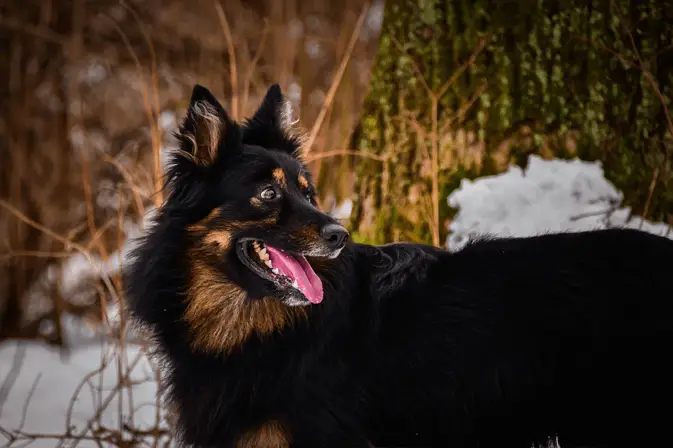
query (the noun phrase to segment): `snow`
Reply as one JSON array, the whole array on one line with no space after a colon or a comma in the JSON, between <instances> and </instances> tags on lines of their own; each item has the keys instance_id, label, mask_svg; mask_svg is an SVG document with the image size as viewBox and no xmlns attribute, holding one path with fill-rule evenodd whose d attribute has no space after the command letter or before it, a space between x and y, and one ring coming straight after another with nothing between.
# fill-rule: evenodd
<instances>
[{"instance_id":1,"label":"snow","mask_svg":"<svg viewBox=\"0 0 673 448\"><path fill-rule=\"evenodd\" d=\"M43 434L60 435L65 433L68 426L72 427L71 434L91 436L93 431L86 429L89 422L94 429L106 428L115 432L123 423L135 429L146 430L156 426L156 400L157 390L153 368L139 346L130 344L125 347L125 353L121 353L118 345L106 344L94 339L87 342L81 341L64 357L55 349L43 343L31 341L9 341L0 346L0 398L5 398L0 413L0 428L10 431L18 430L27 434ZM38 438L27 446L38 448L58 446L56 438ZM130 386L115 390L119 375L128 374ZM99 446L91 440L81 440L77 446L89 448ZM13 384L9 384L10 372L15 365L20 367ZM104 408L99 419L95 418L96 409ZM25 446L25 441L17 442L13 446ZM0 432L0 444L6 442ZM120 359L129 361L118 366ZM87 375L91 376L88 382L83 382Z\"/></svg>"},{"instance_id":2,"label":"snow","mask_svg":"<svg viewBox=\"0 0 673 448\"><path fill-rule=\"evenodd\" d=\"M632 216L628 207L620 207L624 196L604 176L600 162L589 162L578 160L545 160L533 154L525 171L514 165L505 173L471 180L463 179L459 187L448 196L447 202L459 211L450 225L446 245L449 250L458 250L471 240L484 235L507 236L530 236L543 233L554 233L564 231L579 231L618 227L638 228L655 234L673 237L672 229L664 223L654 223Z\"/></svg>"},{"instance_id":3,"label":"snow","mask_svg":"<svg viewBox=\"0 0 673 448\"><path fill-rule=\"evenodd\" d=\"M69 404L83 378L103 365L102 373L95 374L78 393L78 398L72 410L70 423L75 426L73 434L81 433L110 393L112 398L99 419L105 428L120 428L119 415L123 415L126 423L135 428L150 428L156 425L156 384L152 367L139 345L127 344L123 354L115 344L105 342L100 334L82 331L74 320L68 319L65 323L67 338L72 347L69 355L64 357L54 348L39 342L8 341L0 346L0 429L13 431L19 428L26 433L65 434ZM561 231L576 231L618 226L634 227L673 238L671 228L662 223L653 223L630 216L630 209L620 206L624 196L605 178L600 164L580 161L545 160L532 155L526 171L514 166L504 173L471 181L467 179L447 198L449 205L459 210L451 225L446 243L448 250L457 250L468 240L484 234L522 236ZM132 243L128 244L106 262L76 255L66 262L60 281L65 291L74 291L78 282L102 275L117 272ZM331 207L333 215L342 220L351 213L351 200ZM130 372L132 386L128 386L121 395L113 391L119 375ZM37 439L29 447L52 447L58 445L54 439ZM128 228L129 234L133 237L149 222L147 218L138 228ZM9 374L19 358L24 358L17 375ZM90 441L83 440L77 445L83 447L98 446ZM169 125L173 117L167 115L161 118L163 125ZM21 428L24 405L28 401L24 424ZM155 209L149 209L146 218L150 217ZM0 431L0 444L5 442ZM133 368L126 367L135 360ZM116 313L112 306L108 312ZM131 389L133 402L129 402ZM101 385L102 393L96 390ZM18 442L15 446L26 446Z\"/></svg>"},{"instance_id":4,"label":"snow","mask_svg":"<svg viewBox=\"0 0 673 448\"><path fill-rule=\"evenodd\" d=\"M63 321L64 336L70 350L65 356L56 348L45 343L34 341L7 341L0 345L0 430L20 431L24 434L44 434L61 435L66 433L68 426L74 427L70 434L92 436L92 431L86 429L93 419L93 428L117 430L122 423L133 429L147 429L156 427L156 408L157 385L153 366L140 345L129 343L123 346L110 341L101 329L94 330L83 325L77 319L66 315ZM142 227L148 226L156 209L149 207L141 225L125 222L125 230L129 238L124 246L105 260L78 253L67 259L60 269L48 269L36 284L59 284L62 294L73 297L77 295L78 286L94 279L118 273ZM26 445L23 439L9 446L52 447L59 445L56 438L39 438ZM107 315L111 329L119 325L119 308L117 304L108 304ZM79 440L77 447L99 447L93 440ZM128 375L127 386L115 391L120 376ZM17 378L12 379L14 366L20 367ZM69 407L76 392L76 398L68 421ZM0 431L0 445L5 446L6 438ZM91 376L83 388L80 383L87 375ZM103 407L100 418L94 419L95 413ZM167 428L162 416L160 427ZM33 295L39 295L38 288L34 288ZM125 334L131 338L135 334L130 331ZM126 433L129 440L133 435Z\"/></svg>"}]
</instances>

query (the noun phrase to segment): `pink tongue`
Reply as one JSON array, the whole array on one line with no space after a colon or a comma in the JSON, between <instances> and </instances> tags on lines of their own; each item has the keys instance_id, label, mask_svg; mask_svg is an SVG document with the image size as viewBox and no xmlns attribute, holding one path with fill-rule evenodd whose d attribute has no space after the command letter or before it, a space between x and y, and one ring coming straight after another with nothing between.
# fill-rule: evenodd
<instances>
[{"instance_id":1,"label":"pink tongue","mask_svg":"<svg viewBox=\"0 0 673 448\"><path fill-rule=\"evenodd\" d=\"M297 281L298 286L301 291L310 302L315 304L320 303L323 299L323 286L321 281L312 268L303 256L294 257L280 250L267 245L266 248L273 266L278 269L279 273Z\"/></svg>"}]
</instances>

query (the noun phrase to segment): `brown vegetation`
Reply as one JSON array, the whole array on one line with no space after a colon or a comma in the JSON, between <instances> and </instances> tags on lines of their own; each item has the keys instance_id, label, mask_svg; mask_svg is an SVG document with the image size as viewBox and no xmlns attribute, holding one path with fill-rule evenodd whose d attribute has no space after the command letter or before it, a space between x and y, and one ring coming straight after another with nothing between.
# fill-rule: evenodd
<instances>
[{"instance_id":1,"label":"brown vegetation","mask_svg":"<svg viewBox=\"0 0 673 448\"><path fill-rule=\"evenodd\" d=\"M298 111L309 140L309 159L321 180L323 199L349 187L349 177L344 177L340 158L328 157L343 148L359 114L378 37L377 10L363 0L302 2L196 0L191 2L128 1L9 1L0 8L0 42L5 50L0 58L0 94L3 98L0 125L4 138L0 139L0 261L0 337L40 338L59 344L64 343L59 323L61 313L73 313L101 320L100 306L120 296L120 279L116 269L105 283L92 277L64 285L56 281L69 275L71 256L79 251L84 263L119 263L119 250L150 207L160 204L162 148L173 143L171 132L182 113L192 85L197 82L213 90L236 120L250 115L269 84L278 81ZM41 333L45 320L55 323L48 334Z\"/></svg>"},{"instance_id":2,"label":"brown vegetation","mask_svg":"<svg viewBox=\"0 0 673 448\"><path fill-rule=\"evenodd\" d=\"M183 114L193 83L204 84L217 95L235 120L250 115L271 83L278 82L296 109L310 145L309 160L320 181L323 204L349 188L351 178L344 175L343 148L358 118L377 44L381 5L362 0L300 2L296 1L253 0L169 2L130 0L6 0L0 8L0 156L0 341L8 338L37 339L68 348L64 316L71 316L113 339L102 350L108 354L75 391L66 419L69 427L74 404L87 389L96 397L96 411L82 428L65 428L63 433L36 434L24 429L25 415L34 393L28 394L20 428L0 428L0 440L12 446L39 439L54 440L55 446L74 446L85 440L108 446L165 445L170 438L170 414L156 397L156 421L149 429L135 425L133 415L119 415L119 426L105 424L101 416L116 401L134 407L132 370L147 360L145 350L132 356L126 349L133 334L127 333L119 268L128 239L136 235L153 208L161 203L162 162L166 147L174 144L172 132ZM0 409L21 369L24 351L17 348L14 366L0 378ZM116 367L117 383L110 391L102 386L102 370ZM150 380L161 384L160 372L153 366Z\"/></svg>"}]
</instances>

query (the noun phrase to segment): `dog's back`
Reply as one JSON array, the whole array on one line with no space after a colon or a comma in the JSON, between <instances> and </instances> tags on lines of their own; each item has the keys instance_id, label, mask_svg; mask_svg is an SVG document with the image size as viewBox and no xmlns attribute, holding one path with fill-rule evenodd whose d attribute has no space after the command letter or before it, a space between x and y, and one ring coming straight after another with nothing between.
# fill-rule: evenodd
<instances>
[{"instance_id":1,"label":"dog's back","mask_svg":"<svg viewBox=\"0 0 673 448\"><path fill-rule=\"evenodd\" d=\"M377 405L371 425L386 433L379 441L385 446L397 442L441 444L441 440L471 445L479 441L485 446L540 442L558 433L562 447L577 443L616 446L637 446L645 442L663 442L672 414L667 405L673 398L671 383L673 370L667 356L673 339L673 299L670 289L673 266L673 241L637 231L609 230L602 231L477 242L454 254L430 253L423 279L388 296L381 308L382 335L377 362L383 367L374 377L372 389Z\"/></svg>"}]
</instances>

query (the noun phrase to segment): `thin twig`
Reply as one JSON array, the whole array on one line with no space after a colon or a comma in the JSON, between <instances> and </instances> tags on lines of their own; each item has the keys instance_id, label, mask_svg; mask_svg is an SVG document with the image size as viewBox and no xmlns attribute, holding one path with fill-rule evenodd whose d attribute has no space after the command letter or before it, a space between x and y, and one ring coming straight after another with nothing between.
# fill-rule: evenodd
<instances>
[{"instance_id":1,"label":"thin twig","mask_svg":"<svg viewBox=\"0 0 673 448\"><path fill-rule=\"evenodd\" d=\"M434 246L439 246L439 241L440 237L439 232L439 187L438 183L439 169L439 141L438 128L439 114L438 109L439 95L433 95L431 99L432 126L431 139L431 155L432 183L431 187L432 205L432 238Z\"/></svg>"},{"instance_id":2,"label":"thin twig","mask_svg":"<svg viewBox=\"0 0 673 448\"><path fill-rule=\"evenodd\" d=\"M29 406L35 391L40 380L42 376L42 371L36 377L32 384L23 406L21 416L21 418L18 429L21 430L25 425L26 420Z\"/></svg>"},{"instance_id":3,"label":"thin twig","mask_svg":"<svg viewBox=\"0 0 673 448\"><path fill-rule=\"evenodd\" d=\"M341 149L326 151L303 158L307 162L311 162L316 160L338 156L347 156L347 155L360 157L370 159L377 160L382 162L388 160L389 156L385 155L384 156L362 151L355 150Z\"/></svg>"},{"instance_id":4,"label":"thin twig","mask_svg":"<svg viewBox=\"0 0 673 448\"><path fill-rule=\"evenodd\" d=\"M0 25L11 30L30 35L65 47L70 45L71 39L66 36L62 35L44 27L40 27L11 18L6 16L0 15Z\"/></svg>"},{"instance_id":5,"label":"thin twig","mask_svg":"<svg viewBox=\"0 0 673 448\"><path fill-rule=\"evenodd\" d=\"M423 128L421 124L418 120L413 117L409 118L400 115L392 118L394 120L398 120L403 122L412 126L417 134L418 138L420 141L418 146L422 152L423 159L428 159L431 157L426 145L422 142L428 138L428 134Z\"/></svg>"},{"instance_id":6,"label":"thin twig","mask_svg":"<svg viewBox=\"0 0 673 448\"><path fill-rule=\"evenodd\" d=\"M76 251L82 254L93 267L97 267L89 251L79 244L67 239L50 229L36 222L22 213L12 205L4 200L0 198L0 206L6 209L13 215L25 223L33 227L48 236L60 242L64 245L66 250L74 249ZM117 293L108 276L106 275L101 275L101 278L107 288L109 293L116 299L118 297Z\"/></svg>"},{"instance_id":7,"label":"thin twig","mask_svg":"<svg viewBox=\"0 0 673 448\"><path fill-rule=\"evenodd\" d=\"M610 209L593 212L589 212L571 216L569 218L570 221L576 221L589 217L608 215L616 210L614 208L610 208Z\"/></svg>"},{"instance_id":8,"label":"thin twig","mask_svg":"<svg viewBox=\"0 0 673 448\"><path fill-rule=\"evenodd\" d=\"M72 426L72 416L74 408L76 402L79 397L80 392L84 387L92 378L101 373L108 365L102 362L101 364L97 369L92 371L85 375L77 385L74 392L70 398L66 412L66 421L65 425L66 429L66 434L70 436Z\"/></svg>"},{"instance_id":9,"label":"thin twig","mask_svg":"<svg viewBox=\"0 0 673 448\"><path fill-rule=\"evenodd\" d=\"M219 1L215 1L215 6L223 33L226 41L228 55L232 96L231 99L232 117L235 121L240 119L239 113L238 94L239 96L237 69L237 63L231 31L226 15Z\"/></svg>"},{"instance_id":10,"label":"thin twig","mask_svg":"<svg viewBox=\"0 0 673 448\"><path fill-rule=\"evenodd\" d=\"M451 118L447 119L440 131L442 135L449 131L449 128L457 122L462 121L463 117L479 98L487 89L487 84L485 83L473 94L471 98L456 111Z\"/></svg>"},{"instance_id":11,"label":"thin twig","mask_svg":"<svg viewBox=\"0 0 673 448\"><path fill-rule=\"evenodd\" d=\"M408 56L412 66L418 78L422 83L425 89L428 94L433 94L433 90L423 75L421 70L414 58L405 51L403 46L395 36L391 34L391 39L400 52Z\"/></svg>"},{"instance_id":12,"label":"thin twig","mask_svg":"<svg viewBox=\"0 0 673 448\"><path fill-rule=\"evenodd\" d=\"M270 28L266 18L264 21L264 26L261 37L254 56L249 65L244 81L244 86L242 104L241 108L242 114L246 112L249 99L250 86L254 71L263 51Z\"/></svg>"},{"instance_id":13,"label":"thin twig","mask_svg":"<svg viewBox=\"0 0 673 448\"><path fill-rule=\"evenodd\" d=\"M87 431L93 429L93 423L100 419L100 418L112 401L119 390L124 385L119 382L114 387L112 391L110 391L104 400L102 400L94 416L87 421L86 428L77 435L78 439L85 435ZM128 381L132 370L141 358L142 353L140 350L137 355L129 367L129 370L123 375L122 379L124 382ZM81 440L76 440L73 444L71 448L75 448Z\"/></svg>"},{"instance_id":14,"label":"thin twig","mask_svg":"<svg viewBox=\"0 0 673 448\"><path fill-rule=\"evenodd\" d=\"M123 6L132 14L144 38L149 52L151 63L151 68L150 72L152 81L153 102L154 108L154 114L148 114L148 118L152 143L153 159L153 173L155 182L154 184L156 196L155 203L159 205L162 201L163 192L161 188L162 171L161 160L162 127L157 123L160 112L159 97L159 86L157 62L156 54L152 40L144 24L140 19L136 11L124 2L122 2Z\"/></svg>"},{"instance_id":15,"label":"thin twig","mask_svg":"<svg viewBox=\"0 0 673 448\"><path fill-rule=\"evenodd\" d=\"M327 113L330 108L337 90L350 60L362 27L365 18L371 2L367 0L363 6L353 31L344 56L335 75L318 115L304 144L304 156L308 156L320 130Z\"/></svg>"},{"instance_id":16,"label":"thin twig","mask_svg":"<svg viewBox=\"0 0 673 448\"><path fill-rule=\"evenodd\" d=\"M2 410L22 366L25 358L25 344L18 344L14 354L12 365L4 380L0 389L0 417L2 414Z\"/></svg>"},{"instance_id":17,"label":"thin twig","mask_svg":"<svg viewBox=\"0 0 673 448\"><path fill-rule=\"evenodd\" d=\"M659 177L660 170L658 166L654 168L654 169L651 181L649 187L648 191L648 195L645 203L642 215L645 220L648 214L652 199L655 188Z\"/></svg>"},{"instance_id":18,"label":"thin twig","mask_svg":"<svg viewBox=\"0 0 673 448\"><path fill-rule=\"evenodd\" d=\"M490 34L481 38L475 49L469 57L468 60L463 63L442 86L436 93L440 99L444 94L458 79L463 72L468 68L473 65L479 55L483 50L487 42L490 38Z\"/></svg>"},{"instance_id":19,"label":"thin twig","mask_svg":"<svg viewBox=\"0 0 673 448\"><path fill-rule=\"evenodd\" d=\"M666 99L647 67L628 59L623 55L603 44L595 42L583 36L575 36L574 38L588 43L609 53L623 62L630 67L640 70L650 86L655 92L663 107L669 133L673 134L673 120L668 109ZM640 56L638 55L638 59L640 60Z\"/></svg>"},{"instance_id":20,"label":"thin twig","mask_svg":"<svg viewBox=\"0 0 673 448\"><path fill-rule=\"evenodd\" d=\"M150 98L149 89L144 81L140 85L140 91L146 114L149 120L153 152L154 172L153 178L155 191L154 200L155 207L160 207L163 199L162 192L162 178L160 158L160 153L161 143L160 136L155 132L153 124L157 121L158 117L155 115L159 112L154 110ZM144 80L145 78L143 67L137 54L127 36L121 28L112 17L104 16L108 18L122 39L133 60L138 72L139 78Z\"/></svg>"},{"instance_id":21,"label":"thin twig","mask_svg":"<svg viewBox=\"0 0 673 448\"><path fill-rule=\"evenodd\" d=\"M657 95L662 105L670 134L673 136L673 121L670 115L665 98L659 87L653 77L649 68L649 65L645 65L635 42L632 31L626 27L624 17L620 17L619 23L620 22L625 32L628 36L630 41L631 47L638 60L638 64L643 74L650 85ZM614 1L611 0L611 4L617 12L619 10L618 6L614 5Z\"/></svg>"},{"instance_id":22,"label":"thin twig","mask_svg":"<svg viewBox=\"0 0 673 448\"><path fill-rule=\"evenodd\" d=\"M34 251L27 250L19 251L15 251L11 250L6 253L1 255L0 254L0 259L4 260L13 258L18 257L24 257L47 258L67 258L72 256L72 252L56 252Z\"/></svg>"},{"instance_id":23,"label":"thin twig","mask_svg":"<svg viewBox=\"0 0 673 448\"><path fill-rule=\"evenodd\" d=\"M140 196L142 190L134 184L131 175L126 168L122 166L119 162L107 154L101 152L101 155L106 162L114 166L118 171L129 187L131 191L138 214L142 217L145 213L145 208L142 200Z\"/></svg>"}]
</instances>

